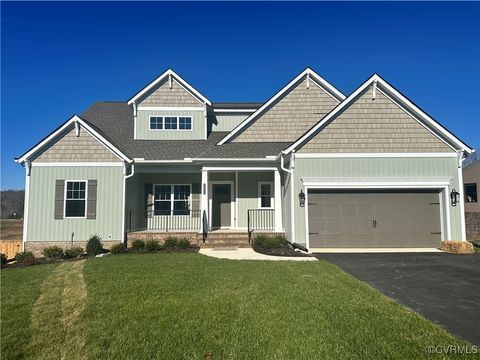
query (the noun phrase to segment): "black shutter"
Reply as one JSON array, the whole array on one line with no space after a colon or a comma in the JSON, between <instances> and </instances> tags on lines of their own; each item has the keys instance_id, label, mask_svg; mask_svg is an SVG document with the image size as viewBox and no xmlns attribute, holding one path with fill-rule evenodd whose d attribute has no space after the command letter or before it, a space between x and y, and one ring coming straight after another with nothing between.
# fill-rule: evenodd
<instances>
[{"instance_id":1,"label":"black shutter","mask_svg":"<svg viewBox=\"0 0 480 360\"><path fill-rule=\"evenodd\" d=\"M65 181L63 180L56 180L55 187L55 193L54 214L54 219L63 219L64 217L64 191Z\"/></svg>"},{"instance_id":2,"label":"black shutter","mask_svg":"<svg viewBox=\"0 0 480 360\"><path fill-rule=\"evenodd\" d=\"M96 215L97 193L97 180L88 180L87 185L87 219L96 219Z\"/></svg>"}]
</instances>

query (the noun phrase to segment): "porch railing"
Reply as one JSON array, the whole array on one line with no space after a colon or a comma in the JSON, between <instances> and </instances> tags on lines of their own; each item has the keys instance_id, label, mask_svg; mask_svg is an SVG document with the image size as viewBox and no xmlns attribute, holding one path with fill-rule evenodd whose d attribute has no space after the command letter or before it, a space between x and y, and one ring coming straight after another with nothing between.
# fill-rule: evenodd
<instances>
[{"instance_id":1,"label":"porch railing","mask_svg":"<svg viewBox=\"0 0 480 360\"><path fill-rule=\"evenodd\" d=\"M271 231L275 230L275 209L248 209L247 214L248 234L249 242L251 242L251 236L254 231Z\"/></svg>"},{"instance_id":2,"label":"porch railing","mask_svg":"<svg viewBox=\"0 0 480 360\"><path fill-rule=\"evenodd\" d=\"M129 211L128 228L128 232L136 231L151 230L167 232L176 231L185 231L202 230L202 210L174 210L172 211L162 211L158 213L154 213L154 211Z\"/></svg>"}]
</instances>

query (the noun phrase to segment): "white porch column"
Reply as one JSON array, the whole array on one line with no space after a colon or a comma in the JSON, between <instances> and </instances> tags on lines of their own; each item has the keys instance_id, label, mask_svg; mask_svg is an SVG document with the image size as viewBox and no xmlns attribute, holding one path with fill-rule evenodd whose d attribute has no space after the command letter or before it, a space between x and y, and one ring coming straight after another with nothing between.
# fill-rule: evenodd
<instances>
[{"instance_id":1,"label":"white porch column","mask_svg":"<svg viewBox=\"0 0 480 360\"><path fill-rule=\"evenodd\" d=\"M279 232L283 231L282 216L282 212L281 189L281 181L280 174L277 168L274 171L274 196L275 218L275 232Z\"/></svg>"},{"instance_id":2,"label":"white porch column","mask_svg":"<svg viewBox=\"0 0 480 360\"><path fill-rule=\"evenodd\" d=\"M202 220L203 218L203 213L205 212L207 219L208 223L209 221L208 216L209 218L208 199L209 201L208 192L208 187L209 189L208 182L208 171L202 169L202 173L201 192L201 200ZM202 230L201 228L200 231Z\"/></svg>"}]
</instances>

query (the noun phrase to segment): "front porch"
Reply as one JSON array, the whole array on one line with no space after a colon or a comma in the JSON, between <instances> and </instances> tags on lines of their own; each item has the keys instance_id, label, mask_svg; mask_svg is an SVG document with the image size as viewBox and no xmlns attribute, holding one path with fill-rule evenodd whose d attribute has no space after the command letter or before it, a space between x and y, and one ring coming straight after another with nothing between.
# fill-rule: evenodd
<instances>
[{"instance_id":1,"label":"front porch","mask_svg":"<svg viewBox=\"0 0 480 360\"><path fill-rule=\"evenodd\" d=\"M214 239L219 243L221 239L229 239L237 245L248 244L252 235L258 233L283 234L282 193L282 183L279 171L276 167L213 167L185 165L181 166L137 165L133 175L127 180L126 187L125 225L128 242L134 239L149 239L154 238L160 241L171 235L186 237L196 244L212 243Z\"/></svg>"}]
</instances>

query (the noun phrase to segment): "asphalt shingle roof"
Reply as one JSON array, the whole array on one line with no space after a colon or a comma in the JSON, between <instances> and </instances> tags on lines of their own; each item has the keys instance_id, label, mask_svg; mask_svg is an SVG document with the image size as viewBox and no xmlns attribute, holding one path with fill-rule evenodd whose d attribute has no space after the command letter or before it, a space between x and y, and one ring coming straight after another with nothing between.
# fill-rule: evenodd
<instances>
[{"instance_id":1,"label":"asphalt shingle roof","mask_svg":"<svg viewBox=\"0 0 480 360\"><path fill-rule=\"evenodd\" d=\"M229 132L211 132L206 140L133 140L134 128L133 130L134 120L132 108L128 106L126 102L97 102L79 116L90 124L103 136L126 155L131 158L143 158L147 160L181 160L187 158L263 158L276 155L282 150L288 147L289 143L230 143L219 146L215 146Z\"/></svg>"},{"instance_id":2,"label":"asphalt shingle roof","mask_svg":"<svg viewBox=\"0 0 480 360\"><path fill-rule=\"evenodd\" d=\"M257 109L263 105L263 103L259 102L244 102L240 103L236 102L216 102L211 104L214 109L216 108L225 109Z\"/></svg>"}]
</instances>

